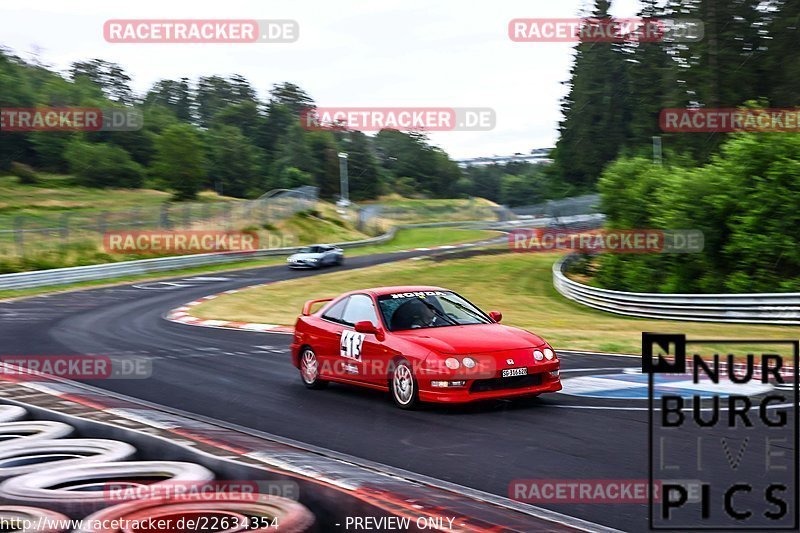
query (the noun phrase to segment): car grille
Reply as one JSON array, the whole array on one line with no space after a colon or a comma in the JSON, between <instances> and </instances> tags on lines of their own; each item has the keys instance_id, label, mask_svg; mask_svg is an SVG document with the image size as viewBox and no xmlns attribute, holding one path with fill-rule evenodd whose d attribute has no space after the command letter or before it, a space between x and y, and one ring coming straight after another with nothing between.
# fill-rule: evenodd
<instances>
[{"instance_id":1,"label":"car grille","mask_svg":"<svg viewBox=\"0 0 800 533\"><path fill-rule=\"evenodd\" d=\"M511 389L523 388L540 385L542 381L542 374L530 374L532 375L510 377L506 378L495 378L479 380L475 380L470 387L470 392L484 392Z\"/></svg>"}]
</instances>

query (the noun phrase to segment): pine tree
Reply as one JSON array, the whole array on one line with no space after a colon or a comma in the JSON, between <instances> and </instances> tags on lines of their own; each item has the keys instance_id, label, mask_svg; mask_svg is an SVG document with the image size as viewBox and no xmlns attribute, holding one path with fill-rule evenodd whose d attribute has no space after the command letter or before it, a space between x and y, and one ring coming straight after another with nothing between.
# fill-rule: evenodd
<instances>
[{"instance_id":1,"label":"pine tree","mask_svg":"<svg viewBox=\"0 0 800 533\"><path fill-rule=\"evenodd\" d=\"M564 181L586 189L593 185L605 166L616 157L629 135L630 107L623 52L620 44L607 42L588 42L582 40L576 47L576 54L569 84L569 91L562 103L563 120L560 125L560 137L554 153L555 162ZM597 0L592 19L609 20L610 0Z\"/></svg>"}]
</instances>

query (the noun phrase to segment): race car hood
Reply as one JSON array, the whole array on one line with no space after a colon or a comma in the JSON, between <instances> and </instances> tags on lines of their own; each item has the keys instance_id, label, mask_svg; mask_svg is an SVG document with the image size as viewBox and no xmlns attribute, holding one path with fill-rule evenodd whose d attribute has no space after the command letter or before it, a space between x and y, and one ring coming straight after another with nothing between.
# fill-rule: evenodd
<instances>
[{"instance_id":1,"label":"race car hood","mask_svg":"<svg viewBox=\"0 0 800 533\"><path fill-rule=\"evenodd\" d=\"M542 338L526 331L498 324L477 324L475 325L442 327L406 330L393 333L399 337L431 351L443 354L471 354L539 347L546 344Z\"/></svg>"}]
</instances>

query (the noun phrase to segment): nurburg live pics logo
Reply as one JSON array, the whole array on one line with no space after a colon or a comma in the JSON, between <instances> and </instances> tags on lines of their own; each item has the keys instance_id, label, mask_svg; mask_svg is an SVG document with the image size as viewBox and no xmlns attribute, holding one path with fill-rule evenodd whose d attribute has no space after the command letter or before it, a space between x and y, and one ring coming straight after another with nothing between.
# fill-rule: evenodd
<instances>
[{"instance_id":1,"label":"nurburg live pics logo","mask_svg":"<svg viewBox=\"0 0 800 533\"><path fill-rule=\"evenodd\" d=\"M798 448L800 433L798 414L798 355L800 342L796 340L687 340L683 334L642 333L642 372L648 375L649 447L649 525L651 530L798 530L799 485ZM662 489L660 501L654 502L652 495L656 484ZM693 347L688 357L687 345ZM755 350L753 346L769 348Z\"/></svg>"}]
</instances>

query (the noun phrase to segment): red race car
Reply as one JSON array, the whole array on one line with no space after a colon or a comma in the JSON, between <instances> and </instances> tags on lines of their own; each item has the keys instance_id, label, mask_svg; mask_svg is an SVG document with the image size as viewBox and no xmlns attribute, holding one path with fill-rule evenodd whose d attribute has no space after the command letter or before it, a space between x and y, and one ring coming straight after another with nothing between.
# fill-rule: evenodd
<instances>
[{"instance_id":1,"label":"red race car","mask_svg":"<svg viewBox=\"0 0 800 533\"><path fill-rule=\"evenodd\" d=\"M395 405L410 410L420 402L464 403L478 400L534 396L547 392L555 392L562 389L559 374L560 362L551 346L539 336L520 329L498 324L503 316L496 312L487 314L458 294L444 288L417 286L402 286L367 289L348 292L334 299L312 300L305 304L302 315L297 320L291 349L293 365L299 369L302 381L309 389L321 389L331 382L347 383L391 392ZM311 311L313 305L329 302L316 312Z\"/></svg>"}]
</instances>

